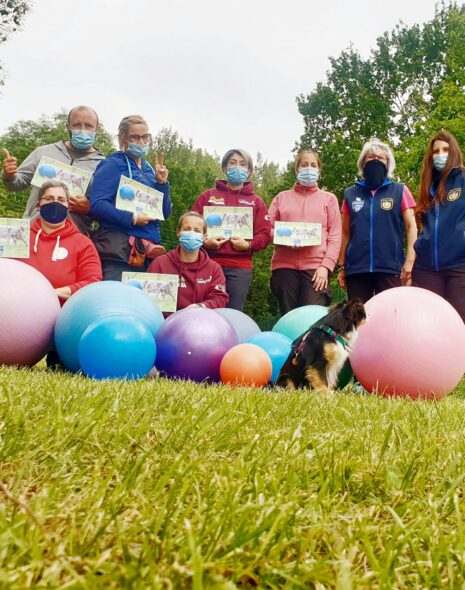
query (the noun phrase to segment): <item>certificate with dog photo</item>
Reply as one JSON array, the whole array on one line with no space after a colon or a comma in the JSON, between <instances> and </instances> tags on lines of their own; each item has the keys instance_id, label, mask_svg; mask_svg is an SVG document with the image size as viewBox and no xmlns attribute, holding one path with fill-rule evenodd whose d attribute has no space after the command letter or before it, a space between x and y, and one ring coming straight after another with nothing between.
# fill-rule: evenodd
<instances>
[{"instance_id":1,"label":"certificate with dog photo","mask_svg":"<svg viewBox=\"0 0 465 590\"><path fill-rule=\"evenodd\" d=\"M301 247L321 245L322 225L318 223L302 222L291 222L275 221L273 244L277 245L281 245L297 247Z\"/></svg>"},{"instance_id":2,"label":"certificate with dog photo","mask_svg":"<svg viewBox=\"0 0 465 590\"><path fill-rule=\"evenodd\" d=\"M172 274L151 273L129 272L122 272L122 282L132 281L140 283L136 287L140 287L157 305L162 312L174 313L177 308L177 303L179 280L179 276Z\"/></svg>"},{"instance_id":3,"label":"certificate with dog photo","mask_svg":"<svg viewBox=\"0 0 465 590\"><path fill-rule=\"evenodd\" d=\"M207 226L207 233L208 237L220 237L229 238L233 236L245 239L253 239L253 207L235 207L213 206L204 206L203 213Z\"/></svg>"},{"instance_id":4,"label":"certificate with dog photo","mask_svg":"<svg viewBox=\"0 0 465 590\"><path fill-rule=\"evenodd\" d=\"M0 218L0 257L9 258L29 258L30 226L30 220L26 219L6 218Z\"/></svg>"},{"instance_id":5,"label":"certificate with dog photo","mask_svg":"<svg viewBox=\"0 0 465 590\"><path fill-rule=\"evenodd\" d=\"M76 197L85 195L87 189L91 179L92 173L88 171L82 170L75 166L71 166L46 156L42 156L40 160L31 182L32 185L40 188L46 181L59 181L64 183L68 188L69 194Z\"/></svg>"},{"instance_id":6,"label":"certificate with dog photo","mask_svg":"<svg viewBox=\"0 0 465 590\"><path fill-rule=\"evenodd\" d=\"M120 181L117 192L115 205L117 209L128 211L134 213L142 212L153 219L160 220L164 220L163 209L163 193L157 190L147 186L139 182L122 175Z\"/></svg>"}]
</instances>

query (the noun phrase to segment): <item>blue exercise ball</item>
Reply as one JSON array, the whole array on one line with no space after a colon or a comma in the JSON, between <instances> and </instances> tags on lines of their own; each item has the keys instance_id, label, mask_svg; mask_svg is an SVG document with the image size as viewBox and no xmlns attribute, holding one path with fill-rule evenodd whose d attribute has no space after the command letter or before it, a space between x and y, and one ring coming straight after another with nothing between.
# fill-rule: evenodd
<instances>
[{"instance_id":1,"label":"blue exercise ball","mask_svg":"<svg viewBox=\"0 0 465 590\"><path fill-rule=\"evenodd\" d=\"M78 353L79 342L85 330L94 322L110 316L121 318L133 318L145 324L154 337L164 320L163 315L154 301L141 290L117 281L104 281L93 283L81 289L68 300L60 311L55 327L55 344L60 358L65 366L72 372L76 372L81 368Z\"/></svg>"},{"instance_id":2,"label":"blue exercise ball","mask_svg":"<svg viewBox=\"0 0 465 590\"><path fill-rule=\"evenodd\" d=\"M39 167L38 171L41 176L48 178L53 178L57 175L57 171L55 167L51 165L44 164L40 166Z\"/></svg>"},{"instance_id":3,"label":"blue exercise ball","mask_svg":"<svg viewBox=\"0 0 465 590\"><path fill-rule=\"evenodd\" d=\"M328 314L328 308L323 306L315 305L308 305L293 309L282 317L275 325L272 329L272 331L282 333L293 341L308 330L308 328L323 317Z\"/></svg>"},{"instance_id":4,"label":"blue exercise ball","mask_svg":"<svg viewBox=\"0 0 465 590\"><path fill-rule=\"evenodd\" d=\"M87 376L96 379L122 379L133 380L145 377L154 365L156 356L156 346L154 337L145 323L132 317L109 316L94 322L85 330L80 339L78 349L78 355L81 368Z\"/></svg>"},{"instance_id":5,"label":"blue exercise ball","mask_svg":"<svg viewBox=\"0 0 465 590\"><path fill-rule=\"evenodd\" d=\"M228 320L234 328L238 338L238 343L242 343L244 342L254 335L261 332L260 328L253 319L246 314L238 310L230 308L216 308L214 311Z\"/></svg>"},{"instance_id":6,"label":"blue exercise ball","mask_svg":"<svg viewBox=\"0 0 465 590\"><path fill-rule=\"evenodd\" d=\"M142 282L140 280L136 279L131 279L126 281L125 280L125 284L139 289L142 290L143 290Z\"/></svg>"},{"instance_id":7,"label":"blue exercise ball","mask_svg":"<svg viewBox=\"0 0 465 590\"><path fill-rule=\"evenodd\" d=\"M128 185L122 185L119 190L119 194L122 199L128 200L132 200L134 199L136 195L136 191L135 190L132 186Z\"/></svg>"},{"instance_id":8,"label":"blue exercise ball","mask_svg":"<svg viewBox=\"0 0 465 590\"><path fill-rule=\"evenodd\" d=\"M272 363L272 370L271 383L275 382L284 363L287 359L290 353L292 345L292 341L286 336L278 332L266 331L255 335L248 339L246 343L254 344L263 349L268 355Z\"/></svg>"},{"instance_id":9,"label":"blue exercise ball","mask_svg":"<svg viewBox=\"0 0 465 590\"><path fill-rule=\"evenodd\" d=\"M208 227L217 227L222 225L222 216L216 213L209 213L205 219L206 222Z\"/></svg>"},{"instance_id":10,"label":"blue exercise ball","mask_svg":"<svg viewBox=\"0 0 465 590\"><path fill-rule=\"evenodd\" d=\"M288 237L292 236L292 229L288 227L284 226L280 227L279 226L276 230L276 234L279 236L284 237Z\"/></svg>"}]
</instances>

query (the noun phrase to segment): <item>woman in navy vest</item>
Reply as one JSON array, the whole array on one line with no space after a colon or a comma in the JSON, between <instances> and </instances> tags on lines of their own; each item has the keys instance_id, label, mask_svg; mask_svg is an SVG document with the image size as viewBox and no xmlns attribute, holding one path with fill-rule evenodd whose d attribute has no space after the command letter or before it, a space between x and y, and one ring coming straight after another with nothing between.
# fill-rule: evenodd
<instances>
[{"instance_id":1,"label":"woman in navy vest","mask_svg":"<svg viewBox=\"0 0 465 590\"><path fill-rule=\"evenodd\" d=\"M452 304L465 322L465 172L462 153L455 137L446 131L442 130L431 138L423 161L418 206L416 212L421 225L421 232L415 244L416 260L413 275L413 281L416 286L428 289L443 297Z\"/></svg>"},{"instance_id":2,"label":"woman in navy vest","mask_svg":"<svg viewBox=\"0 0 465 590\"><path fill-rule=\"evenodd\" d=\"M349 299L358 298L365 302L374 295L389 288L401 286L411 281L411 274L415 256L413 247L417 236L417 230L414 213L415 201L407 186L401 183L393 182L392 177L395 166L395 159L389 146L376 139L372 139L363 146L357 165L362 180L356 180L355 185L345 191L342 209L342 242L339 260L340 268L338 275L339 286L347 289ZM404 250L404 232L407 239L407 257Z\"/></svg>"}]
</instances>

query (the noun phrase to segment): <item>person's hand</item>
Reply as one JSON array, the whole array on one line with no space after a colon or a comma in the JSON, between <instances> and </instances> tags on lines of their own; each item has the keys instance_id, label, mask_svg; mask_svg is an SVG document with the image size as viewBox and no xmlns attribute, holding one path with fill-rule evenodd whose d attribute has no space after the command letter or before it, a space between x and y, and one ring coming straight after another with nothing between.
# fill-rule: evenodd
<instances>
[{"instance_id":1,"label":"person's hand","mask_svg":"<svg viewBox=\"0 0 465 590\"><path fill-rule=\"evenodd\" d=\"M84 196L70 196L69 201L69 211L74 213L83 214L88 214L90 210L90 204L88 199Z\"/></svg>"},{"instance_id":2,"label":"person's hand","mask_svg":"<svg viewBox=\"0 0 465 590\"><path fill-rule=\"evenodd\" d=\"M164 153L161 153L159 161L158 155L155 151L153 158L153 164L155 169L156 175L156 179L158 184L166 184L168 180L168 176L169 172L164 163Z\"/></svg>"},{"instance_id":3,"label":"person's hand","mask_svg":"<svg viewBox=\"0 0 465 590\"><path fill-rule=\"evenodd\" d=\"M71 290L69 286L68 286L63 287L54 289L55 292L60 299L65 300L69 299L71 295Z\"/></svg>"},{"instance_id":4,"label":"person's hand","mask_svg":"<svg viewBox=\"0 0 465 590\"><path fill-rule=\"evenodd\" d=\"M328 268L321 266L315 272L312 279L314 290L318 292L328 287Z\"/></svg>"},{"instance_id":5,"label":"person's hand","mask_svg":"<svg viewBox=\"0 0 465 590\"><path fill-rule=\"evenodd\" d=\"M207 237L204 241L204 242L203 246L208 249L217 250L219 250L228 239L223 237L218 236L216 237Z\"/></svg>"},{"instance_id":6,"label":"person's hand","mask_svg":"<svg viewBox=\"0 0 465 590\"><path fill-rule=\"evenodd\" d=\"M246 251L250 250L250 242L242 238L233 236L230 239L230 240L232 247L235 251Z\"/></svg>"},{"instance_id":7,"label":"person's hand","mask_svg":"<svg viewBox=\"0 0 465 590\"><path fill-rule=\"evenodd\" d=\"M17 170L17 159L10 155L9 151L5 148L2 149L4 158L3 163L3 170L5 175L10 178L16 174Z\"/></svg>"},{"instance_id":8,"label":"person's hand","mask_svg":"<svg viewBox=\"0 0 465 590\"><path fill-rule=\"evenodd\" d=\"M412 272L414 261L415 260L410 260L407 258L401 271L400 276L401 284L405 286L411 286L412 284Z\"/></svg>"},{"instance_id":9,"label":"person's hand","mask_svg":"<svg viewBox=\"0 0 465 590\"><path fill-rule=\"evenodd\" d=\"M337 277L337 281L339 286L343 289L347 289L346 277L346 273L345 268L341 267L339 270Z\"/></svg>"},{"instance_id":10,"label":"person's hand","mask_svg":"<svg viewBox=\"0 0 465 590\"><path fill-rule=\"evenodd\" d=\"M154 219L143 212L135 212L133 215L133 225L145 226L146 225L151 221L155 220Z\"/></svg>"},{"instance_id":11,"label":"person's hand","mask_svg":"<svg viewBox=\"0 0 465 590\"><path fill-rule=\"evenodd\" d=\"M184 309L191 308L205 308L206 306L204 304L200 303L194 303L189 305Z\"/></svg>"}]
</instances>

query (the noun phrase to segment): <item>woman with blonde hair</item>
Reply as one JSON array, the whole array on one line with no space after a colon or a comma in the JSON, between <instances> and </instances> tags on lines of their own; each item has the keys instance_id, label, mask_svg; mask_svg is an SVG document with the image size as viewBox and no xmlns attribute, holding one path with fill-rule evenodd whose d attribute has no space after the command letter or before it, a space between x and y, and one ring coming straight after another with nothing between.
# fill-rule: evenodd
<instances>
[{"instance_id":1,"label":"woman with blonde hair","mask_svg":"<svg viewBox=\"0 0 465 590\"><path fill-rule=\"evenodd\" d=\"M99 228L94 237L94 242L101 258L104 280L121 280L122 271L135 271L135 260L142 271L147 267L150 260L143 261L145 257L152 258L164 252L164 248L159 245L161 240L160 221L150 217L144 212L131 212L116 208L116 195L122 175L163 193L163 215L165 219L171 214L171 202L169 194L168 171L163 162L163 154L159 160L156 153L153 159L154 167L146 160L151 144L151 135L146 121L140 115L131 115L122 119L119 126L118 138L120 150L112 154L99 164L95 172L90 201L92 217L99 222Z\"/></svg>"},{"instance_id":2,"label":"woman with blonde hair","mask_svg":"<svg viewBox=\"0 0 465 590\"><path fill-rule=\"evenodd\" d=\"M295 164L296 182L293 188L279 193L273 200L269 209L270 218L273 228L276 221L289 222L306 222L315 224L316 234L315 244L308 246L294 246L276 245L271 264L272 273L271 282L271 290L278 299L281 315L297 307L313 304L327 306L331 300L331 291L329 285L329 277L337 261L341 243L341 222L338 202L335 195L319 188L318 183L321 172L321 160L314 150L306 150L297 155Z\"/></svg>"}]
</instances>

